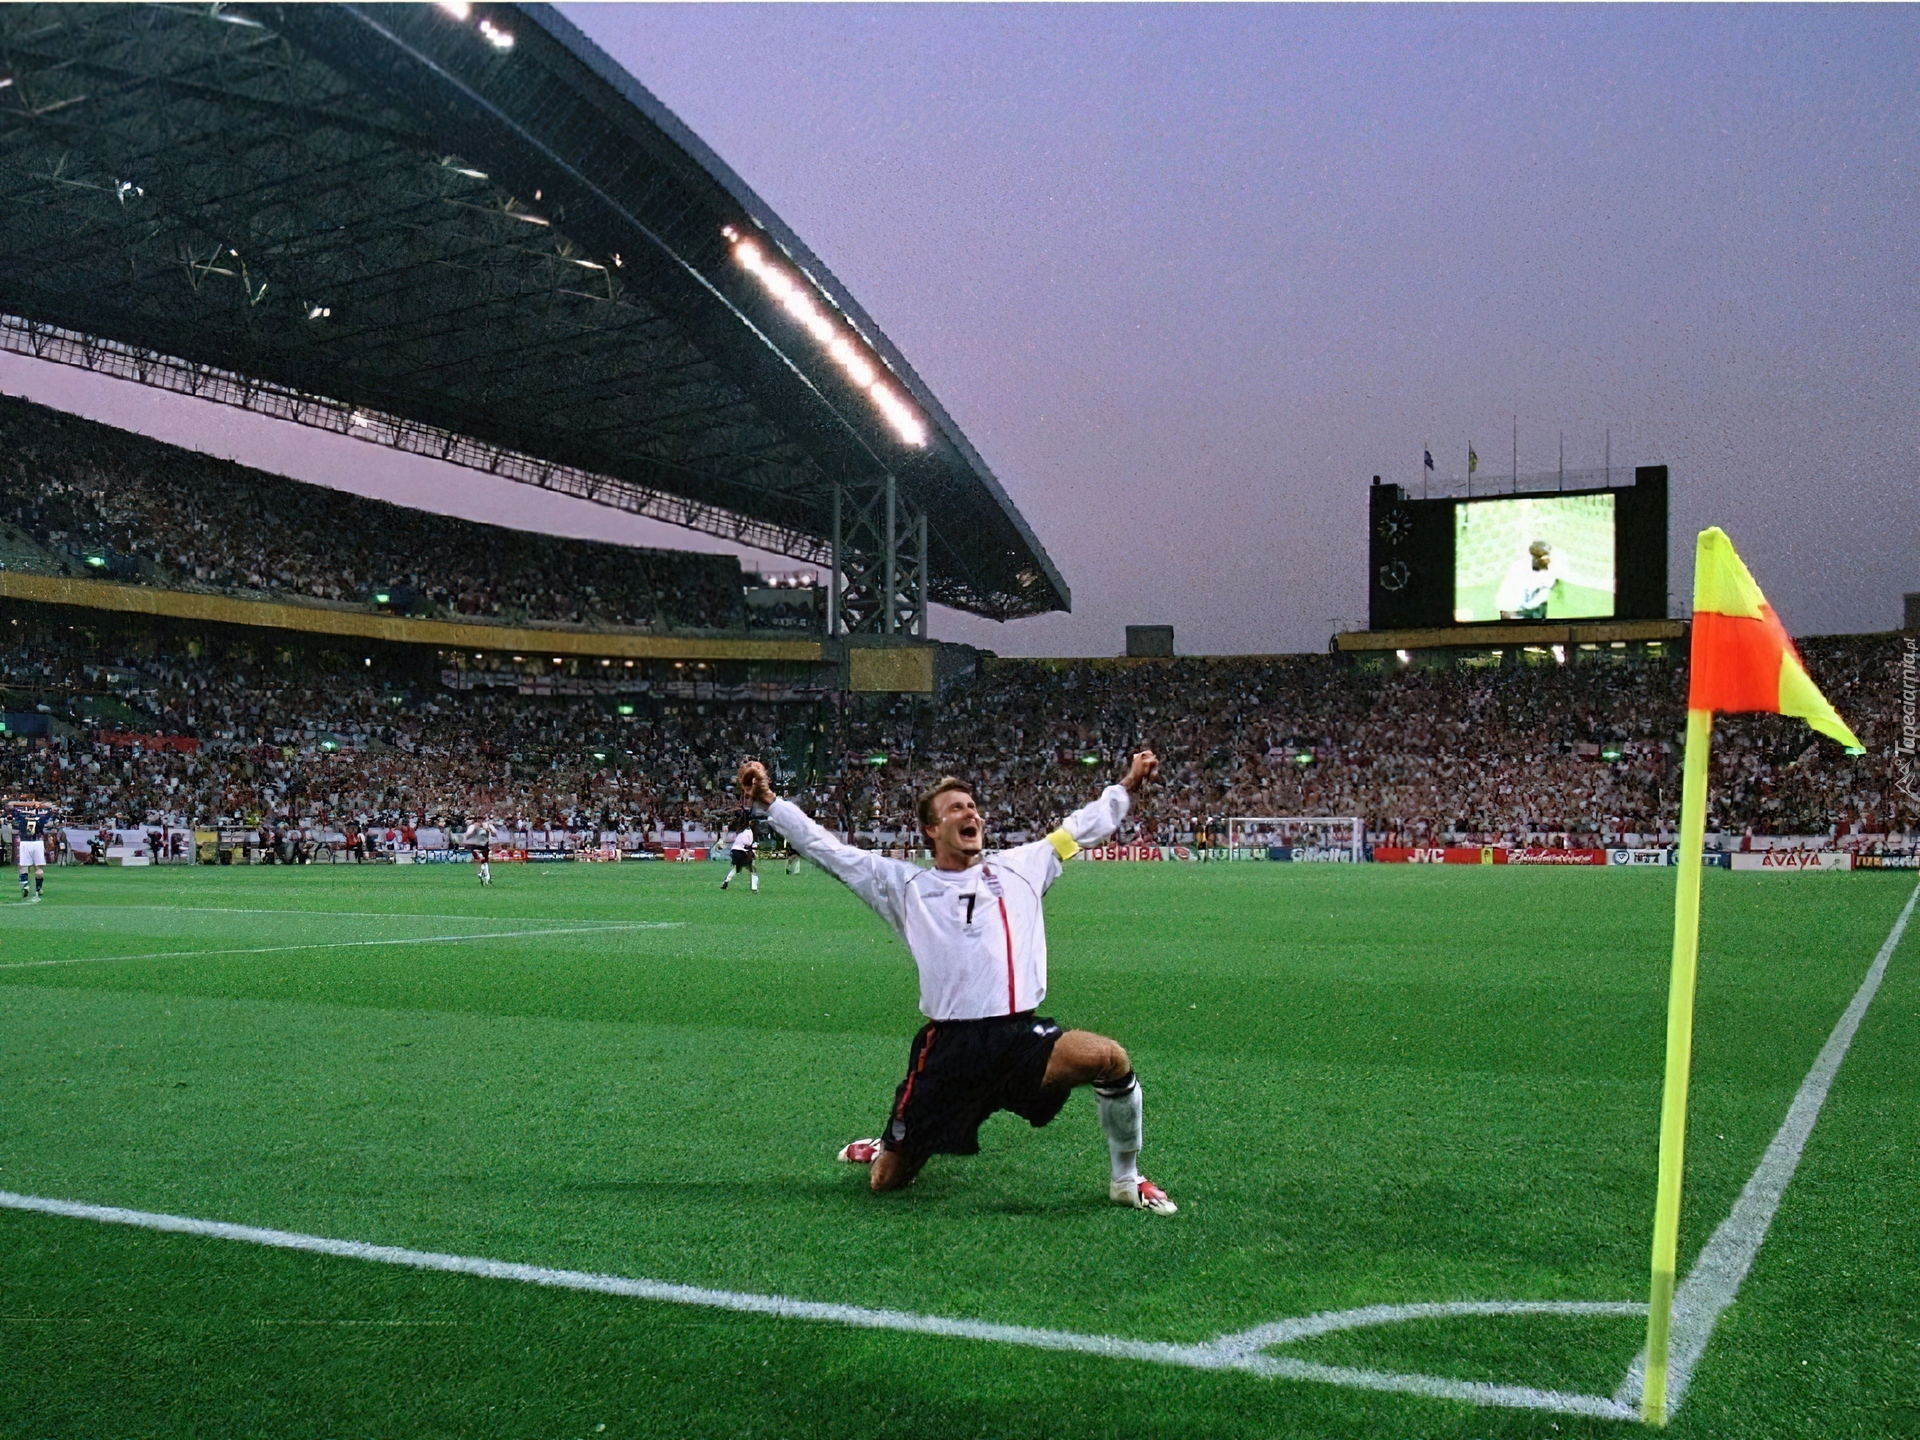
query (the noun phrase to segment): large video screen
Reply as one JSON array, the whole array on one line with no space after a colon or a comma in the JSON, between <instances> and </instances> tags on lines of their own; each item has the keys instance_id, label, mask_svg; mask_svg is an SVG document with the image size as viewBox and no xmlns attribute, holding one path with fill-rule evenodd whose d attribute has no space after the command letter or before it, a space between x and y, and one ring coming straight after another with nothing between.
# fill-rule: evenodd
<instances>
[{"instance_id":1,"label":"large video screen","mask_svg":"<svg viewBox=\"0 0 1920 1440\"><path fill-rule=\"evenodd\" d=\"M1460 501L1454 506L1454 622L1611 618L1616 614L1615 497L1612 493Z\"/></svg>"}]
</instances>

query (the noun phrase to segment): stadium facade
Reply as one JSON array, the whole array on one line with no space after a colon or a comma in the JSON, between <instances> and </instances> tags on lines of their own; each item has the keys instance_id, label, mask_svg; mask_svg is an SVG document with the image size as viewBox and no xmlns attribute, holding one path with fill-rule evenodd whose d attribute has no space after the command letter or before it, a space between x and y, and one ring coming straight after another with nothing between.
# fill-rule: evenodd
<instances>
[{"instance_id":1,"label":"stadium facade","mask_svg":"<svg viewBox=\"0 0 1920 1440\"><path fill-rule=\"evenodd\" d=\"M195 395L453 462L793 556L826 572L826 636L924 640L931 601L1001 620L1068 608L1069 589L994 475L903 357L832 273L739 177L647 91L548 6L441 5L11 6L0 11L0 178L8 229L0 254L0 345L17 352Z\"/></svg>"}]
</instances>

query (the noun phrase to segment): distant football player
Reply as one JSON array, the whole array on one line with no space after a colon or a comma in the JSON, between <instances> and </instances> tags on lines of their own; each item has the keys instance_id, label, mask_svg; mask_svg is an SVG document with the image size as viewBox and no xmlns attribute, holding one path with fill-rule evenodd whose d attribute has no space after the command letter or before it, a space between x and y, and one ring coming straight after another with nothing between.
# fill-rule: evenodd
<instances>
[{"instance_id":1,"label":"distant football player","mask_svg":"<svg viewBox=\"0 0 1920 1440\"><path fill-rule=\"evenodd\" d=\"M1564 577L1562 569L1557 563L1550 542L1537 538L1529 546L1527 555L1514 561L1503 578L1496 594L1495 605L1502 619L1544 619L1554 589Z\"/></svg>"},{"instance_id":2,"label":"distant football player","mask_svg":"<svg viewBox=\"0 0 1920 1440\"><path fill-rule=\"evenodd\" d=\"M32 797L14 798L8 802L20 884L24 901L37 903L42 895L46 862L46 841L55 811L52 805Z\"/></svg>"},{"instance_id":3,"label":"distant football player","mask_svg":"<svg viewBox=\"0 0 1920 1440\"><path fill-rule=\"evenodd\" d=\"M493 837L489 826L475 819L460 836L460 847L468 849L476 868L476 874L479 884L484 887L490 886L490 851Z\"/></svg>"},{"instance_id":4,"label":"distant football player","mask_svg":"<svg viewBox=\"0 0 1920 1440\"><path fill-rule=\"evenodd\" d=\"M755 865L757 840L752 825L750 813L740 816L740 830L734 833L728 843L730 867L728 875L721 883L722 890L728 888L733 878L743 871L749 875L751 893L757 893L759 876Z\"/></svg>"},{"instance_id":5,"label":"distant football player","mask_svg":"<svg viewBox=\"0 0 1920 1440\"><path fill-rule=\"evenodd\" d=\"M1047 989L1047 953L1041 899L1073 853L1110 835L1127 815L1133 792L1158 771L1157 758L1147 750L1134 756L1127 775L1041 840L1006 851L984 851L984 820L968 783L944 777L918 801L918 821L933 850L932 869L842 844L790 802L775 798L764 766L751 760L740 768L739 787L798 852L828 871L885 920L904 941L919 970L924 1027L916 1034L883 1136L847 1144L838 1158L871 1167L870 1188L887 1192L910 1184L933 1154L975 1155L980 1125L996 1111L1009 1110L1038 1128L1052 1121L1076 1087L1092 1084L1111 1160L1110 1200L1157 1214L1174 1214L1178 1206L1136 1166L1142 1140L1142 1092L1123 1047L1089 1031L1067 1030L1037 1012Z\"/></svg>"}]
</instances>

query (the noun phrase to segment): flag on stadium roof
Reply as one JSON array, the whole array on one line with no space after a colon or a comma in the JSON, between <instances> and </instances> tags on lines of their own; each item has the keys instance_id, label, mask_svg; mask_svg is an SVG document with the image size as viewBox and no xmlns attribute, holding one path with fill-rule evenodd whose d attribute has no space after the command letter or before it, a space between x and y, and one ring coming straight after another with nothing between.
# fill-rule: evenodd
<instances>
[{"instance_id":1,"label":"flag on stadium roof","mask_svg":"<svg viewBox=\"0 0 1920 1440\"><path fill-rule=\"evenodd\" d=\"M1468 473L1471 474L1477 470L1478 458L1471 444L1469 445Z\"/></svg>"},{"instance_id":2,"label":"flag on stadium roof","mask_svg":"<svg viewBox=\"0 0 1920 1440\"><path fill-rule=\"evenodd\" d=\"M1802 718L1813 728L1858 752L1860 743L1810 677L1792 641L1723 531L1715 526L1700 533L1697 549L1689 709L1734 712L1767 712Z\"/></svg>"},{"instance_id":3,"label":"flag on stadium roof","mask_svg":"<svg viewBox=\"0 0 1920 1440\"><path fill-rule=\"evenodd\" d=\"M1427 470L1431 470L1435 469L1435 464L1429 447L1424 450L1424 466Z\"/></svg>"}]
</instances>

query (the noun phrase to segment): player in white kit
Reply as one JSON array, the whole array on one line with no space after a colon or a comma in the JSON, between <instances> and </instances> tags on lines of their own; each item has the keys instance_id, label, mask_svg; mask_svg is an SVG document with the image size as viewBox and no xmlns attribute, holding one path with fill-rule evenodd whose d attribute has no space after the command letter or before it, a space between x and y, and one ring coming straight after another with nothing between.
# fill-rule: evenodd
<instances>
[{"instance_id":1,"label":"player in white kit","mask_svg":"<svg viewBox=\"0 0 1920 1440\"><path fill-rule=\"evenodd\" d=\"M744 814L740 817L740 829L731 839L728 845L730 866L728 874L719 887L724 890L728 888L735 875L744 871L749 875L751 892L757 893L759 878L755 862L756 856L756 837L752 828L751 816Z\"/></svg>"},{"instance_id":2,"label":"player in white kit","mask_svg":"<svg viewBox=\"0 0 1920 1440\"><path fill-rule=\"evenodd\" d=\"M1142 1092L1123 1047L1089 1031L1065 1030L1035 1011L1047 994L1047 954L1041 899L1073 853L1110 835L1127 815L1133 791L1158 771L1153 753L1135 754L1127 775L1041 840L1005 851L984 851L984 822L969 784L944 777L919 803L919 821L935 855L931 870L844 844L773 792L764 766L750 760L738 772L742 794L767 808L767 819L800 853L839 879L896 931L918 965L925 1025L915 1038L883 1137L852 1142L839 1153L846 1162L871 1164L871 1189L890 1190L909 1185L933 1154L977 1154L979 1125L1004 1108L1041 1127L1057 1116L1073 1088L1092 1084L1111 1159L1110 1199L1155 1214L1174 1214L1178 1206L1136 1167L1141 1143Z\"/></svg>"}]
</instances>

